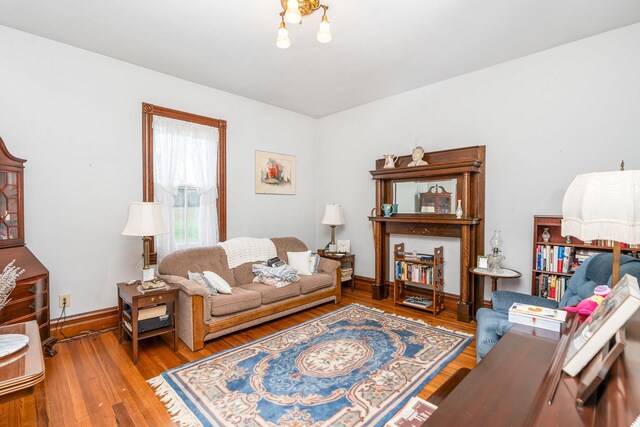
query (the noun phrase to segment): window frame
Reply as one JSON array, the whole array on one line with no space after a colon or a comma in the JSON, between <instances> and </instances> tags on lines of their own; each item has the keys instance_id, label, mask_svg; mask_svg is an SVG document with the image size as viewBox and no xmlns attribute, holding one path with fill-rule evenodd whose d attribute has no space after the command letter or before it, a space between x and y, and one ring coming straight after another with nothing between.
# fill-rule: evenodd
<instances>
[{"instance_id":1,"label":"window frame","mask_svg":"<svg viewBox=\"0 0 640 427\"><path fill-rule=\"evenodd\" d=\"M171 109L142 102L142 140L143 202L154 202L153 181L153 116L160 116L214 127L218 128L219 136L217 155L217 183L218 197L216 203L218 218L218 241L225 241L227 225L226 202L226 135L227 121ZM157 264L157 251L152 237L150 249L150 263Z\"/></svg>"}]
</instances>

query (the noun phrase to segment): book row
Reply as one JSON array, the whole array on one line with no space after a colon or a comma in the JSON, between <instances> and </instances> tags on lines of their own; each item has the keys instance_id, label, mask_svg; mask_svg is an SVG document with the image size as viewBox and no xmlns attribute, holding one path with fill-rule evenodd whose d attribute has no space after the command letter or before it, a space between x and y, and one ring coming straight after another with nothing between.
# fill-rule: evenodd
<instances>
[{"instance_id":1,"label":"book row","mask_svg":"<svg viewBox=\"0 0 640 427\"><path fill-rule=\"evenodd\" d=\"M537 276L537 295L541 297L555 300L559 302L564 294L569 277L563 276L541 274Z\"/></svg>"},{"instance_id":2,"label":"book row","mask_svg":"<svg viewBox=\"0 0 640 427\"><path fill-rule=\"evenodd\" d=\"M404 261L395 261L395 278L399 280L422 284L429 285L433 284L433 266L421 264L416 264Z\"/></svg>"},{"instance_id":3,"label":"book row","mask_svg":"<svg viewBox=\"0 0 640 427\"><path fill-rule=\"evenodd\" d=\"M573 267L575 252L575 248L555 245L541 245L537 245L536 258L536 269L540 271L544 271L562 273L567 273L572 271Z\"/></svg>"}]
</instances>

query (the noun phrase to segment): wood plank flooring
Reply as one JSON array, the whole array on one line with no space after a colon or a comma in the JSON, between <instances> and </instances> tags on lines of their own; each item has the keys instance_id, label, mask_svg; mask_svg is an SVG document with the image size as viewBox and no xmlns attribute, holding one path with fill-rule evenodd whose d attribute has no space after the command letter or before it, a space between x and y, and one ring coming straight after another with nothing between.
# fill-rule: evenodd
<instances>
[{"instance_id":1,"label":"wood plank flooring","mask_svg":"<svg viewBox=\"0 0 640 427\"><path fill-rule=\"evenodd\" d=\"M339 304L329 303L258 326L207 342L203 351L191 352L181 341L178 351L174 353L168 342L159 337L148 339L141 342L137 366L133 365L130 356L131 346L129 342L119 345L118 334L113 331L60 343L55 348L59 351L55 357L46 359L46 377L43 383L39 384L32 395L7 402L0 400L0 427L13 426L167 426L173 425L165 408L145 381L168 369L253 340L284 329L351 303L357 303L411 318L423 320L430 324L475 335L475 322L468 324L455 321L455 313L445 311L435 318L430 314L406 307L393 307L392 300L375 301L364 291L343 290L343 301ZM418 395L426 399L458 369L464 367L471 368L475 366L475 341L441 371Z\"/></svg>"}]
</instances>

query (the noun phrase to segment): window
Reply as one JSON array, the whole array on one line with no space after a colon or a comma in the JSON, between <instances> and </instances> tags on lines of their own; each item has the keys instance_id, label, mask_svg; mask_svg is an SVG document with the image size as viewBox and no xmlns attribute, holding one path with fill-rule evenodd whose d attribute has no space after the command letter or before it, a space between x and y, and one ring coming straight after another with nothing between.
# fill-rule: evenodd
<instances>
[{"instance_id":1,"label":"window","mask_svg":"<svg viewBox=\"0 0 640 427\"><path fill-rule=\"evenodd\" d=\"M209 246L226 239L226 191L225 163L226 121L181 112L143 103L143 189L144 201L154 201L163 203L165 219L170 233L155 237L152 248L152 263L178 249L197 246Z\"/></svg>"}]
</instances>

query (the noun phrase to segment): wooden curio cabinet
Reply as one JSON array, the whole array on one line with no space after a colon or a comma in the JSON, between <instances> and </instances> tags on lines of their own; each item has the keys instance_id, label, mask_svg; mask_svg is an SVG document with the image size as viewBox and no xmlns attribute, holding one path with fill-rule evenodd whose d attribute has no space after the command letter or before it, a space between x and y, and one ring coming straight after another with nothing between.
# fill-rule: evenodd
<instances>
[{"instance_id":1,"label":"wooden curio cabinet","mask_svg":"<svg viewBox=\"0 0 640 427\"><path fill-rule=\"evenodd\" d=\"M389 246L389 236L393 234L416 235L458 238L460 243L460 288L457 310L457 319L468 323L475 315L476 310L482 305L483 296L476 292L476 283L479 279L469 273L469 268L474 266L477 255L484 255L484 238L485 146L475 146L427 153L422 157L428 165L409 167L411 156L398 157L395 168L384 168L384 159L377 159L375 170L369 171L376 184L376 202L375 215L368 218L374 223L375 259L375 272L374 295L386 296L390 255ZM383 216L382 204L392 204L395 212L390 216ZM455 213L459 203L463 217L457 218Z\"/></svg>"},{"instance_id":2,"label":"wooden curio cabinet","mask_svg":"<svg viewBox=\"0 0 640 427\"><path fill-rule=\"evenodd\" d=\"M41 339L45 345L48 354L55 353L47 340L50 335L49 288L49 272L25 245L24 230L23 176L25 160L17 158L10 153L0 137L0 271L14 259L16 266L26 270L16 279L16 286L9 297L9 302L0 311L0 325L14 324L33 320L37 321L40 332Z\"/></svg>"}]
</instances>

